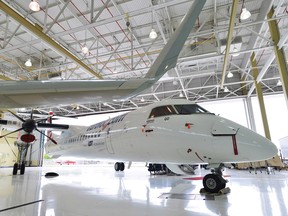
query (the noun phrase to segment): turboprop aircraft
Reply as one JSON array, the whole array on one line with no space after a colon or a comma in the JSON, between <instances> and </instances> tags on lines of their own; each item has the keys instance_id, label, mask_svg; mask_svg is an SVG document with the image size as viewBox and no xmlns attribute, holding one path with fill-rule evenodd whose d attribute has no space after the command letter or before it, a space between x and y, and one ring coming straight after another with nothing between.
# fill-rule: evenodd
<instances>
[{"instance_id":1,"label":"turboprop aircraft","mask_svg":"<svg viewBox=\"0 0 288 216\"><path fill-rule=\"evenodd\" d=\"M224 162L234 162L262 160L273 157L276 153L276 147L268 140L239 125L212 114L197 105L193 105L196 109L195 113L188 108L188 113L184 112L187 101L182 103L182 108L177 107L172 100L169 104L157 104L148 106L105 122L95 124L78 135L63 132L61 145L49 144L47 150L55 155L72 155L113 159L120 161L115 164L116 171L124 169L124 161L144 161L163 162L171 164L181 164L202 163L219 164L214 173L208 175L203 179L204 187L211 191L225 187L226 183L222 176L220 164ZM21 81L10 81L0 82L0 108L15 108L90 102L91 101L107 101L115 99L121 100L131 98L154 84L170 69L175 67L180 52L206 1L202 0L194 0L193 4L184 18L158 56L144 78L125 80L101 80ZM41 124L37 122L23 119L22 129L27 126L27 138Z\"/></svg>"},{"instance_id":2,"label":"turboprop aircraft","mask_svg":"<svg viewBox=\"0 0 288 216\"><path fill-rule=\"evenodd\" d=\"M116 171L123 171L125 167L124 162L129 161L141 162L164 163L169 167L182 164L193 164L206 163L215 168L214 172L205 176L203 180L203 184L206 191L213 192L217 192L226 187L226 181L222 176L222 169L224 164L231 163L265 160L271 158L277 154L277 148L272 142L243 126L209 112L195 103L182 99L175 99L155 103L128 113L92 125L86 128L81 131L75 130L71 127L60 136L56 141L58 145L48 141L45 152L55 158L62 156L73 157L79 157L95 159L105 159L118 161L114 167Z\"/></svg>"},{"instance_id":3,"label":"turboprop aircraft","mask_svg":"<svg viewBox=\"0 0 288 216\"><path fill-rule=\"evenodd\" d=\"M195 0L187 13L176 30L165 45L147 73L144 78L124 80L65 80L57 81L53 80L37 81L0 81L0 108L12 108L33 107L49 105L65 105L69 104L101 101L124 100L135 96L144 90L150 87L162 77L165 73L176 65L179 54L183 47L185 42L193 27L206 1L207 0ZM22 127L12 133L24 129L26 134L21 135L26 138L23 145L31 143L30 139L34 130L43 123L37 122L31 118L26 120L18 118L22 123ZM26 148L19 148L19 155L25 155L29 146ZM27 23L26 28L33 27L31 23ZM23 164L22 160L19 160L19 164ZM15 162L14 169L18 166ZM0 7L0 10L4 10L4 7ZM2 120L6 124L6 120Z\"/></svg>"}]
</instances>

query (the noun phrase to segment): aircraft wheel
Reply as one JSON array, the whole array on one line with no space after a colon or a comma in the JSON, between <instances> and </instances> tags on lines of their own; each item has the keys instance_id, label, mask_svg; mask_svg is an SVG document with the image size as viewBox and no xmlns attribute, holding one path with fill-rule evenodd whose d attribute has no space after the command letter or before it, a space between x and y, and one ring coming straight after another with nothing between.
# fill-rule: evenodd
<instances>
[{"instance_id":1,"label":"aircraft wheel","mask_svg":"<svg viewBox=\"0 0 288 216\"><path fill-rule=\"evenodd\" d=\"M120 166L119 170L121 171L124 171L125 167L125 164L122 162L118 164L120 165L119 168Z\"/></svg>"},{"instance_id":2,"label":"aircraft wheel","mask_svg":"<svg viewBox=\"0 0 288 216\"><path fill-rule=\"evenodd\" d=\"M222 188L223 190L226 186L226 181L224 180L222 176L215 174L207 174L203 179L203 185L206 192L214 193L218 193Z\"/></svg>"},{"instance_id":3,"label":"aircraft wheel","mask_svg":"<svg viewBox=\"0 0 288 216\"><path fill-rule=\"evenodd\" d=\"M20 169L20 175L23 175L25 172L25 162L22 162Z\"/></svg>"},{"instance_id":4,"label":"aircraft wheel","mask_svg":"<svg viewBox=\"0 0 288 216\"><path fill-rule=\"evenodd\" d=\"M13 167L13 172L12 173L13 175L17 175L18 167L18 163L15 163Z\"/></svg>"},{"instance_id":5,"label":"aircraft wheel","mask_svg":"<svg viewBox=\"0 0 288 216\"><path fill-rule=\"evenodd\" d=\"M120 164L121 163L117 162L114 164L114 168L116 172L117 170L117 173L120 169Z\"/></svg>"}]
</instances>

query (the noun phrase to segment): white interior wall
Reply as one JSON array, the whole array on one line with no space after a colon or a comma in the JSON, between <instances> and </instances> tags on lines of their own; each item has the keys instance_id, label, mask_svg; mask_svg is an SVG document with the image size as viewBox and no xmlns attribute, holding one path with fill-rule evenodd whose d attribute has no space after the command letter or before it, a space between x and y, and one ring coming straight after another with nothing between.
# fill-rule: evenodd
<instances>
[{"instance_id":1,"label":"white interior wall","mask_svg":"<svg viewBox=\"0 0 288 216\"><path fill-rule=\"evenodd\" d=\"M201 107L202 106L209 111L215 114L233 121L242 125L248 128L248 124L246 114L246 109L244 101L244 99L232 99L234 100L228 99L230 100L225 100L208 102L198 103Z\"/></svg>"},{"instance_id":2,"label":"white interior wall","mask_svg":"<svg viewBox=\"0 0 288 216\"><path fill-rule=\"evenodd\" d=\"M276 144L279 145L279 139L288 136L288 131L287 127L288 121L288 112L286 104L284 95L282 94L276 94L278 95L273 95L265 96L264 99L265 106L271 137L272 141ZM264 130L261 115L260 109L257 97L253 97L252 99L252 103L257 133L258 133L264 136Z\"/></svg>"}]
</instances>

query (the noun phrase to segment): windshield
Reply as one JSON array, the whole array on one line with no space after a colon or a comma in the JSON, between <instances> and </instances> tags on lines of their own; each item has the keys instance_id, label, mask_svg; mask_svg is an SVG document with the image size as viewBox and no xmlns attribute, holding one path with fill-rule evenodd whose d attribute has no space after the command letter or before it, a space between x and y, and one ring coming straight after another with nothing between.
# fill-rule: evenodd
<instances>
[{"instance_id":1,"label":"windshield","mask_svg":"<svg viewBox=\"0 0 288 216\"><path fill-rule=\"evenodd\" d=\"M165 116L170 115L177 114L173 107L170 105L166 105L168 106L162 106L154 108L152 110L149 116L149 118L152 118L161 116Z\"/></svg>"},{"instance_id":2,"label":"windshield","mask_svg":"<svg viewBox=\"0 0 288 216\"><path fill-rule=\"evenodd\" d=\"M193 114L206 113L211 114L211 113L203 108L196 104L185 104L183 105L167 105L153 108L149 116L149 118L153 118L162 116L173 115L186 115Z\"/></svg>"},{"instance_id":3,"label":"windshield","mask_svg":"<svg viewBox=\"0 0 288 216\"><path fill-rule=\"evenodd\" d=\"M208 111L196 104L185 104L183 105L174 105L175 109L177 110L178 114L185 115L191 114L206 113L211 113Z\"/></svg>"}]
</instances>

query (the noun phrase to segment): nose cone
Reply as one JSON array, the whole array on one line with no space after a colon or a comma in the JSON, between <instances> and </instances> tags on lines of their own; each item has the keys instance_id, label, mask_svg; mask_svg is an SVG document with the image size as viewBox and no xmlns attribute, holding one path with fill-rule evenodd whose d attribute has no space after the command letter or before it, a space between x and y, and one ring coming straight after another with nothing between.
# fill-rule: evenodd
<instances>
[{"instance_id":1,"label":"nose cone","mask_svg":"<svg viewBox=\"0 0 288 216\"><path fill-rule=\"evenodd\" d=\"M236 135L236 140L239 150L239 155L243 158L248 161L257 161L270 159L276 155L277 155L278 151L276 145L269 140L262 136L246 128L242 127L240 127Z\"/></svg>"}]
</instances>

